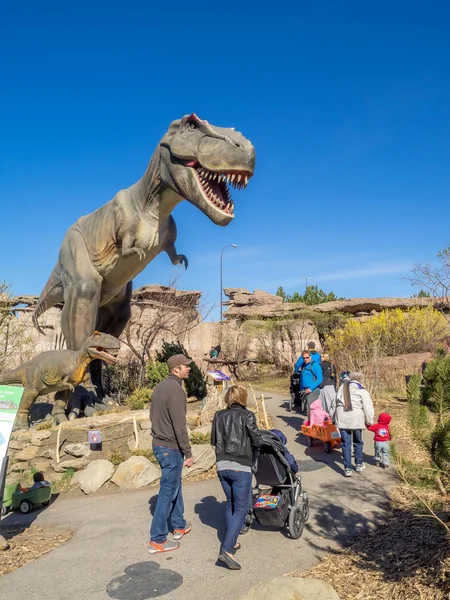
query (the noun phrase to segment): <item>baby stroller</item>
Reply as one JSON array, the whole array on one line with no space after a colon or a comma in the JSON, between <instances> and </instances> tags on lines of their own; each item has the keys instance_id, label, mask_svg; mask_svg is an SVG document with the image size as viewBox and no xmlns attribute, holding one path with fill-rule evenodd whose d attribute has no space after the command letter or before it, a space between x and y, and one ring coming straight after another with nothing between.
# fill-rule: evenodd
<instances>
[{"instance_id":1,"label":"baby stroller","mask_svg":"<svg viewBox=\"0 0 450 600\"><path fill-rule=\"evenodd\" d=\"M306 398L307 394L303 391L300 390L300 374L294 372L290 377L290 395L288 403L288 409L291 413L294 407L298 407L304 413L306 413Z\"/></svg>"},{"instance_id":2,"label":"baby stroller","mask_svg":"<svg viewBox=\"0 0 450 600\"><path fill-rule=\"evenodd\" d=\"M256 459L254 473L258 486L252 491L252 504L241 533L246 533L254 519L261 525L270 527L287 528L291 538L299 539L303 532L304 523L309 519L309 501L307 493L302 490L301 477L293 472L285 458L285 448L277 436L268 431L264 431L264 445L260 448ZM265 490L260 486L265 486Z\"/></svg>"}]
</instances>

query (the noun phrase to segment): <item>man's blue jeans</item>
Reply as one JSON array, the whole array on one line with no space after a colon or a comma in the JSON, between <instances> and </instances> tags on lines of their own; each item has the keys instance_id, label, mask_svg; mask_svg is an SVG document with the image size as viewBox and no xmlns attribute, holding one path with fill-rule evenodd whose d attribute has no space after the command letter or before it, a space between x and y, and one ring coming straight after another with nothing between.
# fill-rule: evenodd
<instances>
[{"instance_id":1,"label":"man's blue jeans","mask_svg":"<svg viewBox=\"0 0 450 600\"><path fill-rule=\"evenodd\" d=\"M362 429L354 430L348 430L339 428L340 430L342 451L344 464L344 469L352 469L352 437L353 439L353 443L356 465L361 465L363 462L363 452Z\"/></svg>"},{"instance_id":2,"label":"man's blue jeans","mask_svg":"<svg viewBox=\"0 0 450 600\"><path fill-rule=\"evenodd\" d=\"M181 477L184 460L181 452L177 449L173 449L163 446L159 446L153 445L153 452L160 465L162 473L159 492L150 530L150 540L157 543L162 543L166 541L169 531L176 529L184 529L186 525L184 517L184 505L182 493L182 488Z\"/></svg>"},{"instance_id":3,"label":"man's blue jeans","mask_svg":"<svg viewBox=\"0 0 450 600\"><path fill-rule=\"evenodd\" d=\"M240 532L244 524L245 518L250 509L251 497L252 473L232 470L222 470L217 473L226 497L226 502L225 517L227 530L222 546L222 551L231 553L237 541Z\"/></svg>"}]
</instances>

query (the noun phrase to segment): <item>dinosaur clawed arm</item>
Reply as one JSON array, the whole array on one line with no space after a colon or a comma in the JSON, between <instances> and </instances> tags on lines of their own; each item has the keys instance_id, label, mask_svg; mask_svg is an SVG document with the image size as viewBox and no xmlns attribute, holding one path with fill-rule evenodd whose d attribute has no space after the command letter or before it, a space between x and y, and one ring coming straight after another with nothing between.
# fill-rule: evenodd
<instances>
[{"instance_id":1,"label":"dinosaur clawed arm","mask_svg":"<svg viewBox=\"0 0 450 600\"><path fill-rule=\"evenodd\" d=\"M129 256L133 254L137 254L138 255L140 260L142 260L145 258L146 254L144 250L140 248L136 247L134 247L127 249L123 249L122 252L123 256Z\"/></svg>"},{"instance_id":2,"label":"dinosaur clawed arm","mask_svg":"<svg viewBox=\"0 0 450 600\"><path fill-rule=\"evenodd\" d=\"M166 244L164 249L169 257L173 265L177 265L179 264L184 265L186 270L188 267L188 261L187 257L183 254L177 254L176 249L174 244Z\"/></svg>"}]
</instances>

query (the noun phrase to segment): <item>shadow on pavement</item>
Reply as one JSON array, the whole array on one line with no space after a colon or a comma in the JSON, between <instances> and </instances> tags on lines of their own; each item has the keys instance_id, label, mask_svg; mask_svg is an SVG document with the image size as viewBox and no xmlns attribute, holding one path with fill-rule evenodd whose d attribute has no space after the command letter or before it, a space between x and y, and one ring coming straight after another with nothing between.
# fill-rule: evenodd
<instances>
[{"instance_id":1,"label":"shadow on pavement","mask_svg":"<svg viewBox=\"0 0 450 600\"><path fill-rule=\"evenodd\" d=\"M226 528L225 525L225 502L219 502L215 496L207 496L195 505L194 510L203 524L217 530L217 536L220 542L222 542L224 538Z\"/></svg>"},{"instance_id":2,"label":"shadow on pavement","mask_svg":"<svg viewBox=\"0 0 450 600\"><path fill-rule=\"evenodd\" d=\"M320 495L315 493L310 502L315 513L306 525L307 530L319 536L323 539L333 541L344 547L353 543L358 535L384 523L386 516L384 512L377 513L374 506L387 509L389 505L389 493L378 484L370 481L362 475L355 474L352 478L347 478L345 489L337 489L336 483L325 483L321 486ZM333 498L341 498L345 500L345 496L351 496L353 504L357 503L357 511L345 505L345 501L340 504L333 502ZM310 546L315 549L324 549L313 542L309 540ZM329 552L339 552L330 548Z\"/></svg>"}]
</instances>

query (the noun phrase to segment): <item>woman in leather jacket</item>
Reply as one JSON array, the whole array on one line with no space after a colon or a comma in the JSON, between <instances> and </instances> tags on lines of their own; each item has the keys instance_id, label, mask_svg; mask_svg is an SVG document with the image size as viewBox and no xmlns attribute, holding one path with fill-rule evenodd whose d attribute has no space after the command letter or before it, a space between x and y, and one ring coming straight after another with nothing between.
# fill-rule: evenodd
<instances>
[{"instance_id":1,"label":"woman in leather jacket","mask_svg":"<svg viewBox=\"0 0 450 600\"><path fill-rule=\"evenodd\" d=\"M225 396L226 409L216 412L212 424L211 443L215 448L217 473L226 497L226 524L227 530L222 545L218 560L230 569L239 570L242 566L232 557L240 547L237 539L251 504L252 466L254 448L262 446L263 440L262 434L258 430L254 413L247 409L247 391L241 386L231 386Z\"/></svg>"}]
</instances>

